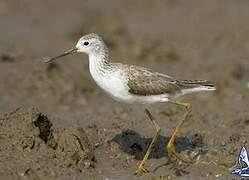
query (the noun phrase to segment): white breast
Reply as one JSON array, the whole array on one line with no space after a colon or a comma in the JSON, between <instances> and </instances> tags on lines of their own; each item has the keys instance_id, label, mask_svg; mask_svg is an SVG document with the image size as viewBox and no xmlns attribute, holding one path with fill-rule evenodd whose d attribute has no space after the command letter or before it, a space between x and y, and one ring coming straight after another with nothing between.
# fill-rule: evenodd
<instances>
[{"instance_id":1,"label":"white breast","mask_svg":"<svg viewBox=\"0 0 249 180\"><path fill-rule=\"evenodd\" d=\"M126 73L123 69L119 69L111 70L107 68L103 68L103 65L101 61L95 57L91 57L93 58L90 58L89 66L90 72L97 85L102 89L114 99L118 101L126 103L139 104L149 104L157 102L163 102L168 101L168 99L167 95L144 96L135 95L130 93L129 91L128 82L128 78Z\"/></svg>"},{"instance_id":2,"label":"white breast","mask_svg":"<svg viewBox=\"0 0 249 180\"><path fill-rule=\"evenodd\" d=\"M92 76L97 85L102 89L108 94L116 100L121 101L127 101L127 100L129 97L129 89L127 85L127 79L124 73L123 74L120 70L114 71L110 71L103 69L95 64L94 64L90 62L89 68Z\"/></svg>"}]
</instances>

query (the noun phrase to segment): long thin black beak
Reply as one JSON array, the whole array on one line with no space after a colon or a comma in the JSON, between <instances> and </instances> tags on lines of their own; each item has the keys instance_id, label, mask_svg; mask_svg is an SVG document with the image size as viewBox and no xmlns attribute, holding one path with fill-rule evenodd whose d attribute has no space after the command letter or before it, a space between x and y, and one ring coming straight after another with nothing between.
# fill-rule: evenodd
<instances>
[{"instance_id":1,"label":"long thin black beak","mask_svg":"<svg viewBox=\"0 0 249 180\"><path fill-rule=\"evenodd\" d=\"M50 58L44 58L44 62L47 63L53 62L55 60L62 57L66 56L70 54L72 54L76 52L77 52L78 49L76 48L72 48L74 49L71 49L67 51L66 51L63 53L57 56Z\"/></svg>"}]
</instances>

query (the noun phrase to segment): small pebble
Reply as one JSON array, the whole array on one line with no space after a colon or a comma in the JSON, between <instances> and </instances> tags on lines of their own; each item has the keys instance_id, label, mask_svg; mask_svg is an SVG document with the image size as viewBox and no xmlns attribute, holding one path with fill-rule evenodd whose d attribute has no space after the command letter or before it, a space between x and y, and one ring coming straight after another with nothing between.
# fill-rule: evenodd
<instances>
[{"instance_id":1,"label":"small pebble","mask_svg":"<svg viewBox=\"0 0 249 180\"><path fill-rule=\"evenodd\" d=\"M11 55L7 54L2 54L1 56L0 54L0 58L2 62L14 62L15 58Z\"/></svg>"},{"instance_id":2,"label":"small pebble","mask_svg":"<svg viewBox=\"0 0 249 180\"><path fill-rule=\"evenodd\" d=\"M217 178L222 176L222 174L216 174L215 177Z\"/></svg>"},{"instance_id":3,"label":"small pebble","mask_svg":"<svg viewBox=\"0 0 249 180\"><path fill-rule=\"evenodd\" d=\"M226 146L226 142L224 141L222 141L221 144L222 146Z\"/></svg>"}]
</instances>

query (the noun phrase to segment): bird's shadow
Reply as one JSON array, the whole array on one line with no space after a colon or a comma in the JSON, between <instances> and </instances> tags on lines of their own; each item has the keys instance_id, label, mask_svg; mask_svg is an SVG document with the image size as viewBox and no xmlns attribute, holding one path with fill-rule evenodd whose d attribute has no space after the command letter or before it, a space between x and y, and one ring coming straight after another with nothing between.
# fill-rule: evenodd
<instances>
[{"instance_id":1,"label":"bird's shadow","mask_svg":"<svg viewBox=\"0 0 249 180\"><path fill-rule=\"evenodd\" d=\"M124 131L119 134L118 134L110 141L118 143L122 151L129 154L134 156L136 160L142 160L143 157L148 148L148 147L152 140L152 138L147 138L143 137L135 131L129 129L125 131ZM176 152L179 153L184 150L191 149L200 148L204 146L201 136L197 135L197 134L190 138L184 137L178 137L176 140L175 144ZM166 145L169 140L169 137L165 137L160 135L149 157L149 158L153 158L158 159L162 157L167 157Z\"/></svg>"}]
</instances>

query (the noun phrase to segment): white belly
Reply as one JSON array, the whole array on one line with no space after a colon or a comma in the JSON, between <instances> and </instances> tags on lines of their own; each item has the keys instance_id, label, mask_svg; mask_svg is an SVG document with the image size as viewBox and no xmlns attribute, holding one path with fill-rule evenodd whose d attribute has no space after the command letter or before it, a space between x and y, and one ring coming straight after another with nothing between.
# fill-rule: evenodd
<instances>
[{"instance_id":1,"label":"white belly","mask_svg":"<svg viewBox=\"0 0 249 180\"><path fill-rule=\"evenodd\" d=\"M128 82L128 78L126 72L122 71L122 69L113 71L109 71L105 69L101 69L101 68L97 66L99 65L93 57L90 61L90 72L97 85L102 89L114 99L121 102L133 104L149 104L157 102L163 102L168 101L168 97L165 95L141 96L132 94L129 91Z\"/></svg>"}]
</instances>

